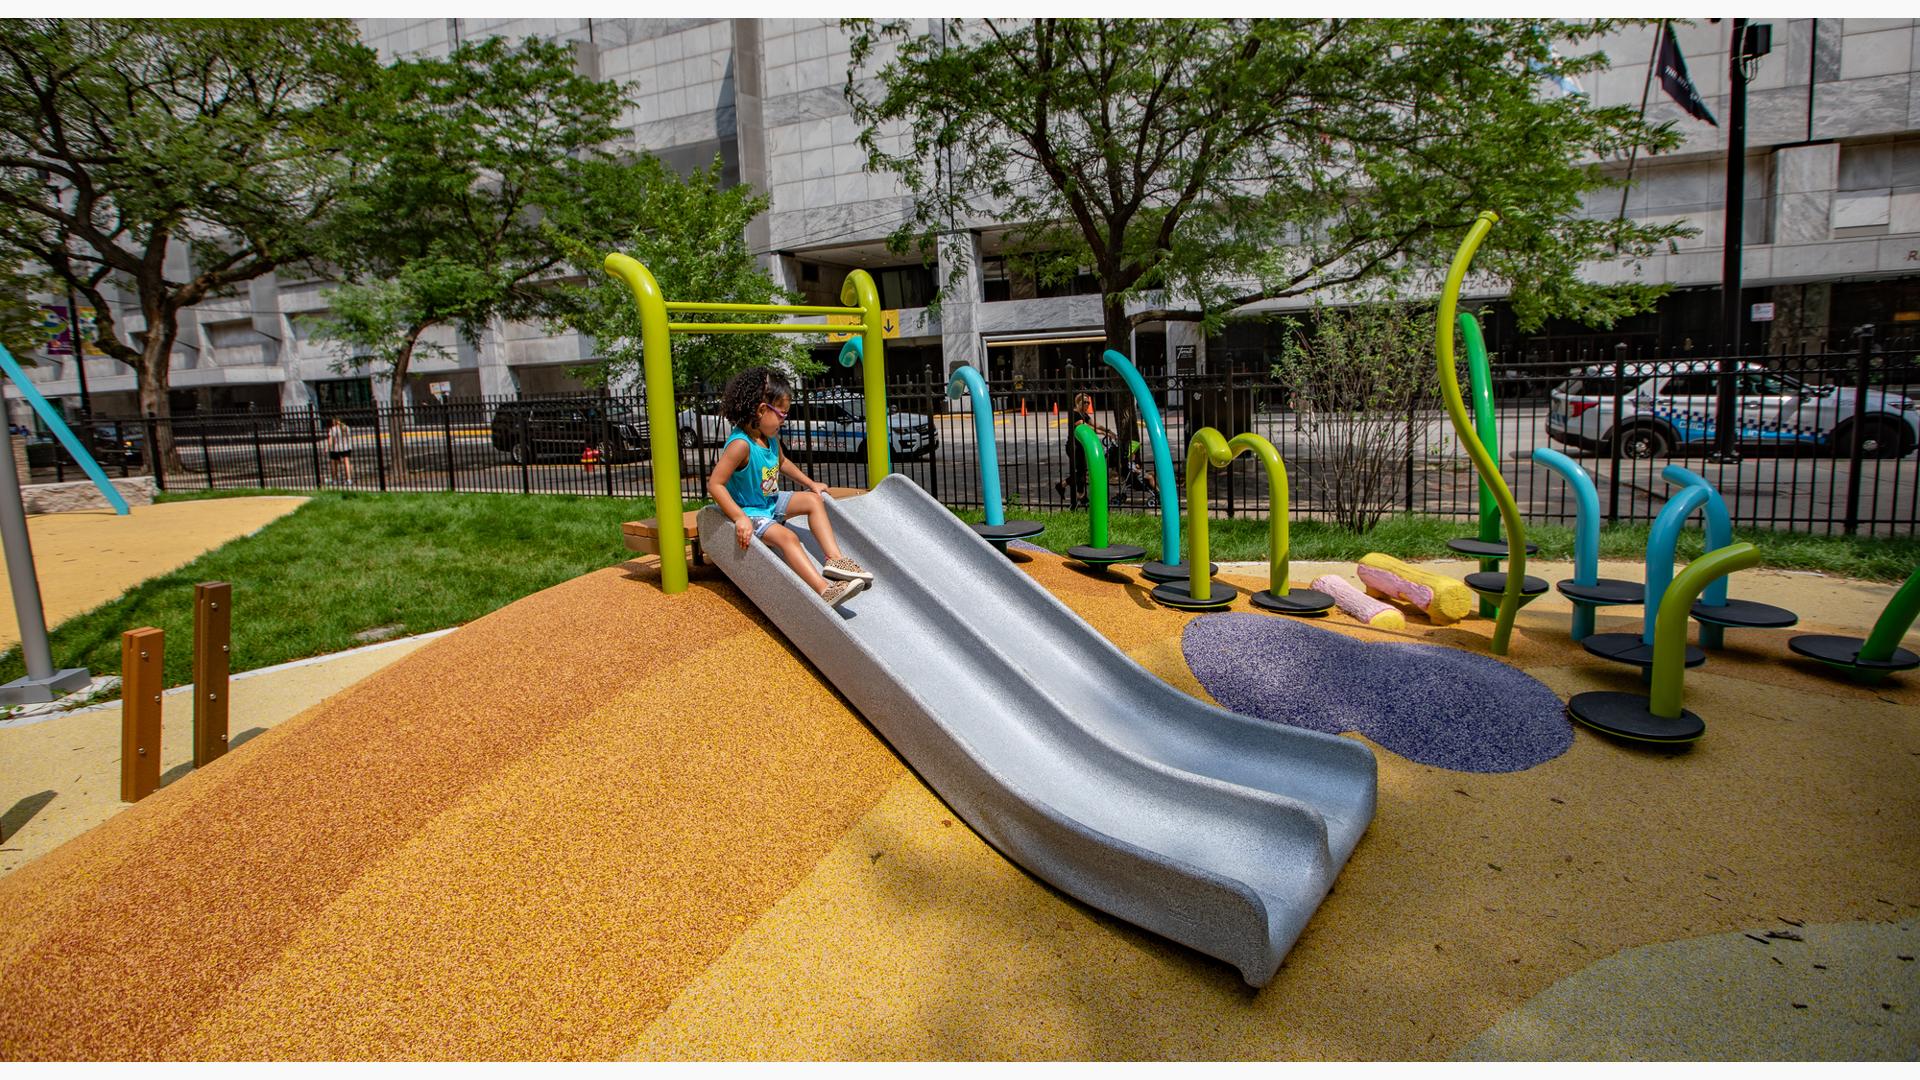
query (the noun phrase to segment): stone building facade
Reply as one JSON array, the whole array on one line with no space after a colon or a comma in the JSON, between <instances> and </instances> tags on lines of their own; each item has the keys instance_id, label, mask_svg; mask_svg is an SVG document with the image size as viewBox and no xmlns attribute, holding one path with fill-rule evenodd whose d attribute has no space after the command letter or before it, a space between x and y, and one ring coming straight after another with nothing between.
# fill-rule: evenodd
<instances>
[{"instance_id":1,"label":"stone building facade","mask_svg":"<svg viewBox=\"0 0 1920 1080\"><path fill-rule=\"evenodd\" d=\"M571 42L583 73L638 85L621 148L651 152L684 169L720 158L728 176L771 193L772 209L750 228L749 244L782 283L813 301L833 301L847 272L857 266L873 272L903 328L890 350L890 369L944 373L963 361L999 374L1045 372L1096 357L1102 320L1090 279L1043 291L999 259L1002 232L990 224L958 234L934 267L889 254L882 239L908 215L908 195L891 176L867 174L844 97L851 40L832 19L361 19L362 36L383 57L445 53L461 41L497 34ZM1909 19L1775 19L1772 50L1750 83L1744 228L1746 299L1774 304L1774 320L1749 326L1749 343L1817 349L1861 321L1920 331L1920 23ZM321 282L268 277L235 298L204 303L184 322L173 375L178 410L247 407L267 411L383 400L387 388L362 373L344 372L295 316L325 309ZM1639 267L1641 278L1677 287L1660 309L1605 332L1557 324L1525 338L1494 314L1489 331L1495 346L1670 345L1718 339L1726 130L1688 117L1655 85L1647 98L1650 117L1673 120L1686 139L1674 153L1637 161L1624 212L1644 220L1686 220L1700 231ZM417 403L430 397L564 392L577 386L565 370L595 357L592 341L500 323L486 329L477 349L441 330L450 358L419 362L408 390ZM1254 323L1207 342L1186 322L1142 326L1134 350L1141 366L1205 370L1210 359L1257 362L1271 338ZM1654 32L1643 27L1602 41L1614 65L1582 88L1600 103L1638 105L1646 86ZM1727 24L1703 22L1677 31L1694 78L1711 111L1725 118ZM117 362L94 358L87 368L98 415L132 413L132 373ZM73 364L56 357L35 372L43 392L77 406ZM1594 198L1585 212L1606 217L1622 211L1618 192ZM958 281L934 316L926 306L936 285L958 272ZM1596 264L1585 271L1600 280L1634 271ZM943 33L942 20L917 20L920 32ZM127 312L122 325L137 333L137 312Z\"/></svg>"}]
</instances>

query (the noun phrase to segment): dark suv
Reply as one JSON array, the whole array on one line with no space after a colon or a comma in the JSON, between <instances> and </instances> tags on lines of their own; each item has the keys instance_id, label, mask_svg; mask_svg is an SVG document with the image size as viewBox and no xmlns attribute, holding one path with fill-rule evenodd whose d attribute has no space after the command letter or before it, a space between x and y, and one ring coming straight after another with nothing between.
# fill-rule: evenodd
<instances>
[{"instance_id":1,"label":"dark suv","mask_svg":"<svg viewBox=\"0 0 1920 1080\"><path fill-rule=\"evenodd\" d=\"M605 400L595 399L551 399L502 403L496 407L491 424L491 444L520 465L550 458L578 462L583 451L589 444L598 448L602 462L642 461L650 457L649 428L643 416L610 406Z\"/></svg>"}]
</instances>

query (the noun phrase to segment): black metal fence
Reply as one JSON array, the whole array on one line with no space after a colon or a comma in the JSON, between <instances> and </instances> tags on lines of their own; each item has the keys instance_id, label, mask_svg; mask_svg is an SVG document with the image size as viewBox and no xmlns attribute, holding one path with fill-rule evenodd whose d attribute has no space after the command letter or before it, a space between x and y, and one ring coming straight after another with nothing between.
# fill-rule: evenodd
<instances>
[{"instance_id":1,"label":"black metal fence","mask_svg":"<svg viewBox=\"0 0 1920 1080\"><path fill-rule=\"evenodd\" d=\"M1920 531L1920 411L1920 353L1871 346L1846 353L1752 356L1730 366L1710 354L1496 356L1493 382L1502 472L1528 520L1571 523L1577 506L1565 483L1530 459L1543 445L1570 454L1594 476L1607 521L1650 521L1666 499L1662 468L1677 463L1708 477L1722 492L1737 524L1807 531L1910 535ZM146 473L147 449L170 433L179 461L162 477L166 489L352 487L369 490L649 496L655 488L644 402L639 398L461 399L402 410L368 408L272 415L214 414L78 423L75 428L114 474ZM1257 432L1274 442L1288 464L1294 518L1327 518L1334 503L1327 434L1343 424L1402 424L1407 437L1383 496L1387 510L1471 519L1477 511L1477 478L1437 400L1399 417L1303 415L1293 409L1290 388L1263 373L1146 376L1163 415L1178 483L1189 438L1198 427ZM1067 509L1072 498L1067 416L1077 392L1093 395L1095 423L1112 430L1129 398L1124 384L1105 367L1049 379L995 379L989 383L1002 490L1010 508ZM975 428L965 398L948 399L945 385L915 376L889 386L894 467L952 506L982 505ZM866 486L864 403L857 386L816 385L798 390L781 437L786 452L812 477L834 485ZM683 497L699 500L729 427L688 398L676 418ZM1110 502L1117 511L1157 506L1151 443L1141 426L1117 434L1117 453L1109 464ZM1268 483L1258 462L1244 456L1209 482L1209 509L1220 515L1266 514ZM1715 455L1720 386L1732 383L1737 456ZM53 453L40 479L77 479L79 471Z\"/></svg>"}]
</instances>

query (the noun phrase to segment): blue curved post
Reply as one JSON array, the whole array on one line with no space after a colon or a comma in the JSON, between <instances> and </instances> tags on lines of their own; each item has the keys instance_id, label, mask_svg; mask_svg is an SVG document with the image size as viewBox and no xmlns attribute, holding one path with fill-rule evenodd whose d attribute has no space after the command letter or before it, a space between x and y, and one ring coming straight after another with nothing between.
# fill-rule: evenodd
<instances>
[{"instance_id":1,"label":"blue curved post","mask_svg":"<svg viewBox=\"0 0 1920 1080\"><path fill-rule=\"evenodd\" d=\"M1596 488L1589 474L1565 454L1548 448L1536 448L1532 453L1533 462L1557 472L1567 483L1575 495L1577 507L1574 565L1574 583L1591 586L1598 580L1599 508ZM1593 606L1574 602L1571 637L1577 643L1593 633L1596 613Z\"/></svg>"},{"instance_id":2,"label":"blue curved post","mask_svg":"<svg viewBox=\"0 0 1920 1080\"><path fill-rule=\"evenodd\" d=\"M32 384L4 346L0 346L0 367L19 390L21 395L30 405L119 515L130 514L128 504L91 456L89 450L83 447L64 422L60 415ZM157 448L149 446L146 452L157 468L161 467L157 457ZM80 362L84 363L84 349L81 350ZM13 468L8 462L4 467Z\"/></svg>"},{"instance_id":3,"label":"blue curved post","mask_svg":"<svg viewBox=\"0 0 1920 1080\"><path fill-rule=\"evenodd\" d=\"M1654 644L1654 634L1661 601L1671 582L1679 533L1692 513L1708 501L1708 490L1690 484L1668 501L1655 521L1650 534L1646 555L1643 642L1650 646Z\"/></svg>"},{"instance_id":4,"label":"blue curved post","mask_svg":"<svg viewBox=\"0 0 1920 1080\"><path fill-rule=\"evenodd\" d=\"M963 387L970 396L985 513L984 521L987 525L994 526L1005 524L999 477L992 405L985 381L978 371L969 365L963 364L954 371L946 389L950 398L959 398Z\"/></svg>"},{"instance_id":5,"label":"blue curved post","mask_svg":"<svg viewBox=\"0 0 1920 1080\"><path fill-rule=\"evenodd\" d=\"M1662 478L1671 484L1701 489L1706 493L1706 551L1714 551L1730 546L1732 542L1730 514L1720 493L1706 478L1678 465L1668 465L1662 471ZM1699 600L1706 606L1723 606L1727 603L1728 575L1716 577L1707 587ZM1723 647L1725 627L1703 622L1700 627L1702 647L1717 649Z\"/></svg>"},{"instance_id":6,"label":"blue curved post","mask_svg":"<svg viewBox=\"0 0 1920 1080\"><path fill-rule=\"evenodd\" d=\"M1103 352L1103 361L1118 372L1133 394L1139 412L1147 427L1154 456L1155 475L1162 520L1162 548L1160 561L1171 567L1181 565L1179 486L1174 473L1162 418L1150 391L1130 360L1119 352L1109 349ZM1127 442L1123 436L1122 448Z\"/></svg>"}]
</instances>

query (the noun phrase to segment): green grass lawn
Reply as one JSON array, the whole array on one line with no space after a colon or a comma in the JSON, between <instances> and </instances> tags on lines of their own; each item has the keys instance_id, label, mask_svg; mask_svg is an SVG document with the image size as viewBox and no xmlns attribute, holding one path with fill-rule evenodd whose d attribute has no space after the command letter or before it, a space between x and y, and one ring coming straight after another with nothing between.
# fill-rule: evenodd
<instances>
[{"instance_id":1,"label":"green grass lawn","mask_svg":"<svg viewBox=\"0 0 1920 1080\"><path fill-rule=\"evenodd\" d=\"M463 624L529 594L631 557L619 538L618 523L653 514L651 501L559 496L325 491L292 514L203 556L180 570L148 580L116 599L53 630L52 648L56 663L110 675L119 671L119 636L124 630L152 625L168 632L166 682L175 686L190 679L192 592L194 583L222 579L234 587L232 670L243 671L356 647L363 631L393 627L386 636L410 635ZM1743 530L1738 537L1760 545L1766 567L1813 570L1878 581L1901 581L1920 560L1920 540L1825 537ZM1389 519L1363 538L1321 522L1295 522L1290 532L1293 559L1351 561L1372 550L1410 559L1446 557L1445 540L1472 531L1466 523L1408 516ZM1212 520L1210 529L1215 562L1265 559L1268 527L1263 517ZM1086 513L1023 513L1049 526L1036 541L1055 552L1087 541ZM1111 538L1159 553L1159 516L1121 513L1112 517ZM1640 524L1603 530L1603 557L1641 559L1648 528ZM1572 529L1541 525L1529 533L1547 559L1571 558ZM24 674L17 648L0 657L0 682ZM258 496L260 491L166 494L165 500ZM1682 536L1680 555L1685 560L1700 554L1703 536L1695 530ZM965 520L979 520L979 510L958 511Z\"/></svg>"}]
</instances>

